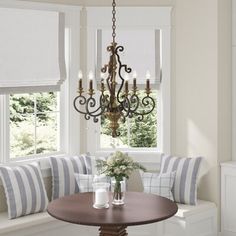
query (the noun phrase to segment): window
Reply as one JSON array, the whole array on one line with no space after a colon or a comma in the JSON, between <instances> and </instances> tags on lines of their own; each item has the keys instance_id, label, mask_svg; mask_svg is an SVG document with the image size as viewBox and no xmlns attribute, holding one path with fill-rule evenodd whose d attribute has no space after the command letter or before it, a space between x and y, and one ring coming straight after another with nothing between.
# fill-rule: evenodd
<instances>
[{"instance_id":1,"label":"window","mask_svg":"<svg viewBox=\"0 0 236 236\"><path fill-rule=\"evenodd\" d=\"M151 80L152 92L151 96L155 99L156 106L153 112L145 116L144 117L143 121L139 121L137 116L127 120L125 123L121 123L119 128L120 136L116 138L112 138L109 134L109 121L102 117L100 131L101 132L100 139L100 149L119 148L131 149L134 148L158 148L159 139L157 142L157 133L158 129L157 122L158 117L157 112L157 107L159 103L157 100L158 89L157 88L158 79L161 66L161 60L156 58L161 58L160 43L160 37L161 35L160 30L137 29L127 30L122 30L118 31L117 40L125 49L120 55L122 63L129 63L129 66L138 73L137 81L139 90L138 94L140 98L144 97L145 93L144 89L146 81L145 78L147 70L151 73L152 77ZM109 61L109 54L106 49L106 48L110 41L110 31L106 30L98 30L97 35L97 60L98 68L102 68L102 63ZM125 76L131 80L130 75L126 74ZM140 47L138 46L142 44L146 46ZM99 71L97 73L99 76ZM119 83L118 78L117 81Z\"/></svg>"},{"instance_id":2,"label":"window","mask_svg":"<svg viewBox=\"0 0 236 236\"><path fill-rule=\"evenodd\" d=\"M59 93L55 92L47 92L49 93L15 94L9 96L9 104L10 114L9 118L10 128L10 158L25 157L33 155L51 153L56 152L60 150L60 121L59 98Z\"/></svg>"},{"instance_id":3,"label":"window","mask_svg":"<svg viewBox=\"0 0 236 236\"><path fill-rule=\"evenodd\" d=\"M59 155L67 153L73 155L80 153L80 144L78 141L80 137L79 128L79 115L73 116L73 99L76 94L77 79L76 76L79 69L79 48L80 22L80 6L67 6L54 4L50 5L42 3L33 3L27 2L21 5L20 9L30 9L38 10L44 14L52 13L60 18L58 24L65 23L65 36L60 42L53 40L46 40L49 36L42 39L49 48L61 51L53 57L50 63L44 63L49 71L53 71L60 68L58 75L62 72L61 64L65 58L67 77L64 83L59 82L52 86L50 79L57 78L57 76L46 76L45 72L40 63L33 63L33 68L37 69L46 78L48 83L42 84L38 76L34 73L29 75L29 66L25 69L18 64L13 66L10 63L10 69L17 67L28 74L24 78L29 78L29 83L26 84L21 80L16 72L13 72L17 75L14 81L18 83L12 88L6 89L0 86L0 164L10 162L14 162L31 159L36 157L38 159L52 155ZM18 9L20 4L13 2L9 3L0 3L0 7ZM47 158L42 163L42 168L48 168ZM60 34L55 34L55 38L62 36L63 31L58 28ZM9 18L13 25L18 29L14 22L18 22ZM65 57L62 56L63 50L63 45L65 45ZM61 15L65 15L65 21L61 20ZM51 64L52 60L56 63L55 68ZM55 47L50 47L52 41ZM59 90L60 86L60 92L51 92ZM28 40L32 40L30 38L24 37ZM45 57L47 60L52 57ZM27 26L23 29L27 31ZM30 54L33 50L28 50ZM2 77L8 81L7 77ZM26 54L22 53L19 57ZM46 17L43 22L48 19ZM11 56L9 60L11 63ZM59 77L64 79L63 76ZM50 33L54 34L54 31ZM23 37L27 34L23 34ZM15 52L13 51L13 57Z\"/></svg>"},{"instance_id":4,"label":"window","mask_svg":"<svg viewBox=\"0 0 236 236\"><path fill-rule=\"evenodd\" d=\"M116 148L124 148L128 149L133 148L157 148L157 121L158 123L157 108L158 104L157 99L157 95L158 91L156 90L152 92L153 99L154 97L155 99L156 106L153 112L148 115L144 116L143 121L139 121L137 116L132 118L128 118L126 123L121 123L119 128L120 136L116 138L112 138L109 134L110 133L109 128L109 121L103 117L101 118L100 139L100 145L101 149L106 149L115 147ZM144 95L144 90L138 92L141 99Z\"/></svg>"}]
</instances>

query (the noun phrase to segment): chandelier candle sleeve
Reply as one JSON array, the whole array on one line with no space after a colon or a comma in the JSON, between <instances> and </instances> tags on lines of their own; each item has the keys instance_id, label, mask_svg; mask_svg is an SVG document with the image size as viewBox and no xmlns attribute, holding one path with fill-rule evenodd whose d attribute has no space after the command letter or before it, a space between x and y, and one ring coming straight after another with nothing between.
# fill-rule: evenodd
<instances>
[{"instance_id":1,"label":"chandelier candle sleeve","mask_svg":"<svg viewBox=\"0 0 236 236\"><path fill-rule=\"evenodd\" d=\"M101 91L104 92L105 90L105 86L103 80L101 83Z\"/></svg>"},{"instance_id":2,"label":"chandelier candle sleeve","mask_svg":"<svg viewBox=\"0 0 236 236\"><path fill-rule=\"evenodd\" d=\"M93 88L93 82L94 81L90 80L89 85L89 89L92 90Z\"/></svg>"},{"instance_id":3,"label":"chandelier candle sleeve","mask_svg":"<svg viewBox=\"0 0 236 236\"><path fill-rule=\"evenodd\" d=\"M82 89L82 79L83 78L79 79L79 89Z\"/></svg>"},{"instance_id":4,"label":"chandelier candle sleeve","mask_svg":"<svg viewBox=\"0 0 236 236\"><path fill-rule=\"evenodd\" d=\"M146 81L146 86L147 90L150 90L150 80L148 78Z\"/></svg>"},{"instance_id":5,"label":"chandelier candle sleeve","mask_svg":"<svg viewBox=\"0 0 236 236\"><path fill-rule=\"evenodd\" d=\"M128 80L126 80L125 83L125 92L127 96L129 91L128 86Z\"/></svg>"}]
</instances>

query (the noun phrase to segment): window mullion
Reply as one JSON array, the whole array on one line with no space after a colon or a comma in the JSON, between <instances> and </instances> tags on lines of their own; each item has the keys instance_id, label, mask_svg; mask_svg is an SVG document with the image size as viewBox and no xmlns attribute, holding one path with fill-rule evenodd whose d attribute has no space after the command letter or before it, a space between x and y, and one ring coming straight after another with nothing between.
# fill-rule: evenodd
<instances>
[{"instance_id":1,"label":"window mullion","mask_svg":"<svg viewBox=\"0 0 236 236\"><path fill-rule=\"evenodd\" d=\"M128 141L128 148L130 149L131 148L130 145L130 118L128 118L127 123L127 127Z\"/></svg>"},{"instance_id":2,"label":"window mullion","mask_svg":"<svg viewBox=\"0 0 236 236\"><path fill-rule=\"evenodd\" d=\"M9 96L7 95L0 95L0 162L3 163L7 162L9 159L9 153L10 141L9 136L10 132L9 119Z\"/></svg>"},{"instance_id":3,"label":"window mullion","mask_svg":"<svg viewBox=\"0 0 236 236\"><path fill-rule=\"evenodd\" d=\"M37 107L36 100L36 96L34 96L34 154L36 154L36 142L37 128L36 129L37 125Z\"/></svg>"}]
</instances>

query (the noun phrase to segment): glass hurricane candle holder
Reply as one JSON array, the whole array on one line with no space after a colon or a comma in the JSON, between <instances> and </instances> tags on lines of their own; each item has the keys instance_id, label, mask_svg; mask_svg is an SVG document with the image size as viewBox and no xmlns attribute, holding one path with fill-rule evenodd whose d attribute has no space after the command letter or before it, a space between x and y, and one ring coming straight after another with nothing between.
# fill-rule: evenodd
<instances>
[{"instance_id":1,"label":"glass hurricane candle holder","mask_svg":"<svg viewBox=\"0 0 236 236\"><path fill-rule=\"evenodd\" d=\"M93 207L98 209L107 208L109 207L109 190L110 184L108 183L103 182L99 182L97 183L93 183Z\"/></svg>"}]
</instances>

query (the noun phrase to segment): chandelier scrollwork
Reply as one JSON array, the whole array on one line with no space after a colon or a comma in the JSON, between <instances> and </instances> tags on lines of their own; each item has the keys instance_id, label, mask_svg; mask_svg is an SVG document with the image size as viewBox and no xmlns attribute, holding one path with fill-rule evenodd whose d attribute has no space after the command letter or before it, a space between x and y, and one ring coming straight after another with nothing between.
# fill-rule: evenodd
<instances>
[{"instance_id":1,"label":"chandelier scrollwork","mask_svg":"<svg viewBox=\"0 0 236 236\"><path fill-rule=\"evenodd\" d=\"M78 96L74 100L73 104L76 111L84 115L85 120L89 120L92 118L94 122L98 122L100 116L104 115L110 122L109 125L112 137L116 137L120 135L118 130L119 126L119 122L125 122L127 118L137 117L139 121L143 120L144 116L152 112L155 107L155 100L150 96L151 92L150 83L150 75L147 76L145 92L145 96L141 98L138 95L138 90L136 76L134 76L132 89L130 91L128 81L123 78L123 74L128 74L132 72L131 68L121 62L119 53L124 52L124 47L117 45L115 38L116 38L116 5L115 0L113 0L112 7L112 40L113 38L112 44L106 48L110 55L108 64L105 64L101 71L101 75L100 94L97 96L93 87L93 83L92 78L89 82L89 87L87 96L85 96L82 84L82 74L79 79Z\"/></svg>"}]
</instances>

